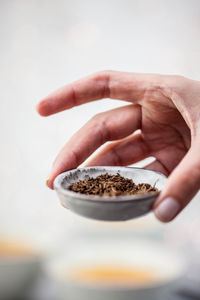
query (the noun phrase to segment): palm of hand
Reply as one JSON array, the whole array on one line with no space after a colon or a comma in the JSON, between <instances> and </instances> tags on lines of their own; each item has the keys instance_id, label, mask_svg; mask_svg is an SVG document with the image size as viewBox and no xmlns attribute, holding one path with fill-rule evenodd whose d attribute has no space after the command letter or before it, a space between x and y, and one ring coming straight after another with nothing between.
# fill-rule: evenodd
<instances>
[{"instance_id":1,"label":"palm of hand","mask_svg":"<svg viewBox=\"0 0 200 300\"><path fill-rule=\"evenodd\" d=\"M182 159L189 149L191 140L190 135L190 131L185 121L179 112L174 105L169 99L164 96L156 97L153 99L152 95L150 95L143 100L142 101L142 121L141 127L142 135L144 143L144 150L146 146L147 154L155 157L156 161L148 167L166 174L168 176L171 172Z\"/></svg>"}]
</instances>

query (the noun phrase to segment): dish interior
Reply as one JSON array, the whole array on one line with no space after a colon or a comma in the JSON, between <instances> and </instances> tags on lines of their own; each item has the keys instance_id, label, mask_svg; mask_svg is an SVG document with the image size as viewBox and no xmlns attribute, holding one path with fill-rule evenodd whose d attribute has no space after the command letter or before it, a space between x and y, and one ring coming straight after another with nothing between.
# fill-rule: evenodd
<instances>
[{"instance_id":1,"label":"dish interior","mask_svg":"<svg viewBox=\"0 0 200 300\"><path fill-rule=\"evenodd\" d=\"M99 175L107 173L111 175L116 175L118 172L122 176L126 178L132 179L134 183L138 184L141 183L147 183L151 185L151 186L155 186L159 191L154 193L159 193L160 190L162 190L165 184L166 178L163 174L149 170L142 169L138 168L120 167L88 167L90 168L85 168L72 170L64 173L58 176L54 184L55 188L62 191L62 193L67 194L73 196L81 195L81 197L90 199L91 198L111 198L111 197L104 197L93 195L89 195L79 194L68 189L71 184L78 181L82 180L86 180L90 177L96 178ZM139 195L130 196L133 198L143 197L144 195L146 196L149 194L144 194L137 196ZM124 198L131 197L129 196L119 196ZM112 197L113 198L117 197Z\"/></svg>"}]
</instances>

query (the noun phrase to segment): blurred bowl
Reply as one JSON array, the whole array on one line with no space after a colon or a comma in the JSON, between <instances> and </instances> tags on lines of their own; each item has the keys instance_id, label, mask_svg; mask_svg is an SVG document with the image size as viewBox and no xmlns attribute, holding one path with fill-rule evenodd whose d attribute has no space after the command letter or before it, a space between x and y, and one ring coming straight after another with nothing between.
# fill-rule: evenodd
<instances>
[{"instance_id":1,"label":"blurred bowl","mask_svg":"<svg viewBox=\"0 0 200 300\"><path fill-rule=\"evenodd\" d=\"M41 255L37 254L33 247L27 246L27 242L8 240L0 240L0 299L6 300L9 299L15 299L23 294L30 286L39 273L41 269Z\"/></svg>"},{"instance_id":2,"label":"blurred bowl","mask_svg":"<svg viewBox=\"0 0 200 300\"><path fill-rule=\"evenodd\" d=\"M184 259L164 247L160 244L136 239L132 241L119 240L114 242L92 242L85 246L78 244L73 246L73 251L48 263L46 267L46 271L48 275L57 287L58 292L61 299L66 300L132 300L147 299L149 300L164 299L165 292L169 290L182 275L184 273L185 265Z\"/></svg>"}]
</instances>

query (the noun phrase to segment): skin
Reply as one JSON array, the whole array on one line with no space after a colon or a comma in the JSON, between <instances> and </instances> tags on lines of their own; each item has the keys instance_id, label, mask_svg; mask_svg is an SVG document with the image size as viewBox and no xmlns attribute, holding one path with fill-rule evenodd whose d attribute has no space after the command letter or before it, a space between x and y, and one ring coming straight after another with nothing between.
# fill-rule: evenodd
<instances>
[{"instance_id":1,"label":"skin","mask_svg":"<svg viewBox=\"0 0 200 300\"><path fill-rule=\"evenodd\" d=\"M108 98L128 101L128 105L102 113L98 113L77 132L72 137L66 144L58 155L54 163L47 182L48 187L53 188L53 182L56 176L65 171L76 168L88 158L95 150L106 142L111 141L94 158L89 161L88 165L129 165L150 156L154 156L156 160L145 168L164 173L168 178L166 187L157 200L154 206L154 210L168 197L173 198L180 206L174 217L185 207L197 192L200 186L200 82L185 78L181 76L149 74L141 74L110 71L101 71L62 87L39 102L37 106L38 113L44 117L91 101ZM158 217L162 222L172 221L166 218Z\"/></svg>"}]
</instances>

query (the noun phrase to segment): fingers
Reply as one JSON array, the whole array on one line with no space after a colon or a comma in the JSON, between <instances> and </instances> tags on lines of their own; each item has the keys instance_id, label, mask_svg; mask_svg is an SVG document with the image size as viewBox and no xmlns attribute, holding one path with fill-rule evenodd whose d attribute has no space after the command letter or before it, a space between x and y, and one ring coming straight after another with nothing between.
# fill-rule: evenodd
<instances>
[{"instance_id":1,"label":"fingers","mask_svg":"<svg viewBox=\"0 0 200 300\"><path fill-rule=\"evenodd\" d=\"M52 93L37 104L37 110L40 115L45 116L51 115L78 105L95 100L104 98L109 97L109 88L110 74L102 73L95 74L79 80L70 84L64 86Z\"/></svg>"},{"instance_id":2,"label":"fingers","mask_svg":"<svg viewBox=\"0 0 200 300\"><path fill-rule=\"evenodd\" d=\"M200 161L199 157L200 147L200 143L195 142L190 150L181 162L172 173L168 179L166 187L156 202L154 206L154 213L158 219L164 222L168 222L174 219L179 212L185 207L200 188Z\"/></svg>"},{"instance_id":3,"label":"fingers","mask_svg":"<svg viewBox=\"0 0 200 300\"><path fill-rule=\"evenodd\" d=\"M56 113L90 101L106 98L111 98L124 100L129 101L136 103L142 99L146 89L150 86L150 82L155 81L155 75L138 74L121 72L113 71L104 71L102 72L96 73L87 77L65 86L59 89L48 96L38 103L37 108L38 113L43 116L47 116Z\"/></svg>"},{"instance_id":4,"label":"fingers","mask_svg":"<svg viewBox=\"0 0 200 300\"><path fill-rule=\"evenodd\" d=\"M155 161L146 166L145 165L145 169L153 170L154 171L159 172L167 176L169 175L169 173L165 166L160 161L156 160Z\"/></svg>"},{"instance_id":5,"label":"fingers","mask_svg":"<svg viewBox=\"0 0 200 300\"><path fill-rule=\"evenodd\" d=\"M180 143L174 144L169 143L167 144L166 144L160 149L155 150L151 152L151 155L156 158L156 160L144 168L152 170L159 172L160 172L168 176L180 162L186 154L186 150L184 146Z\"/></svg>"},{"instance_id":6,"label":"fingers","mask_svg":"<svg viewBox=\"0 0 200 300\"><path fill-rule=\"evenodd\" d=\"M107 141L115 140L124 138L132 133L136 130L140 128L141 124L141 111L140 106L136 105L128 105L103 113L97 115L93 118L74 135L64 147L59 154L56 159L53 166L49 177L47 181L47 185L51 188L53 187L53 182L56 176L60 173L77 167L95 151L96 149Z\"/></svg>"},{"instance_id":7,"label":"fingers","mask_svg":"<svg viewBox=\"0 0 200 300\"><path fill-rule=\"evenodd\" d=\"M87 163L87 166L104 165L110 165L115 166L119 165L123 166L131 164L143 159L149 156L149 150L142 137L141 133L138 133L127 137L122 140L115 142L111 143L104 147L105 148Z\"/></svg>"}]
</instances>

